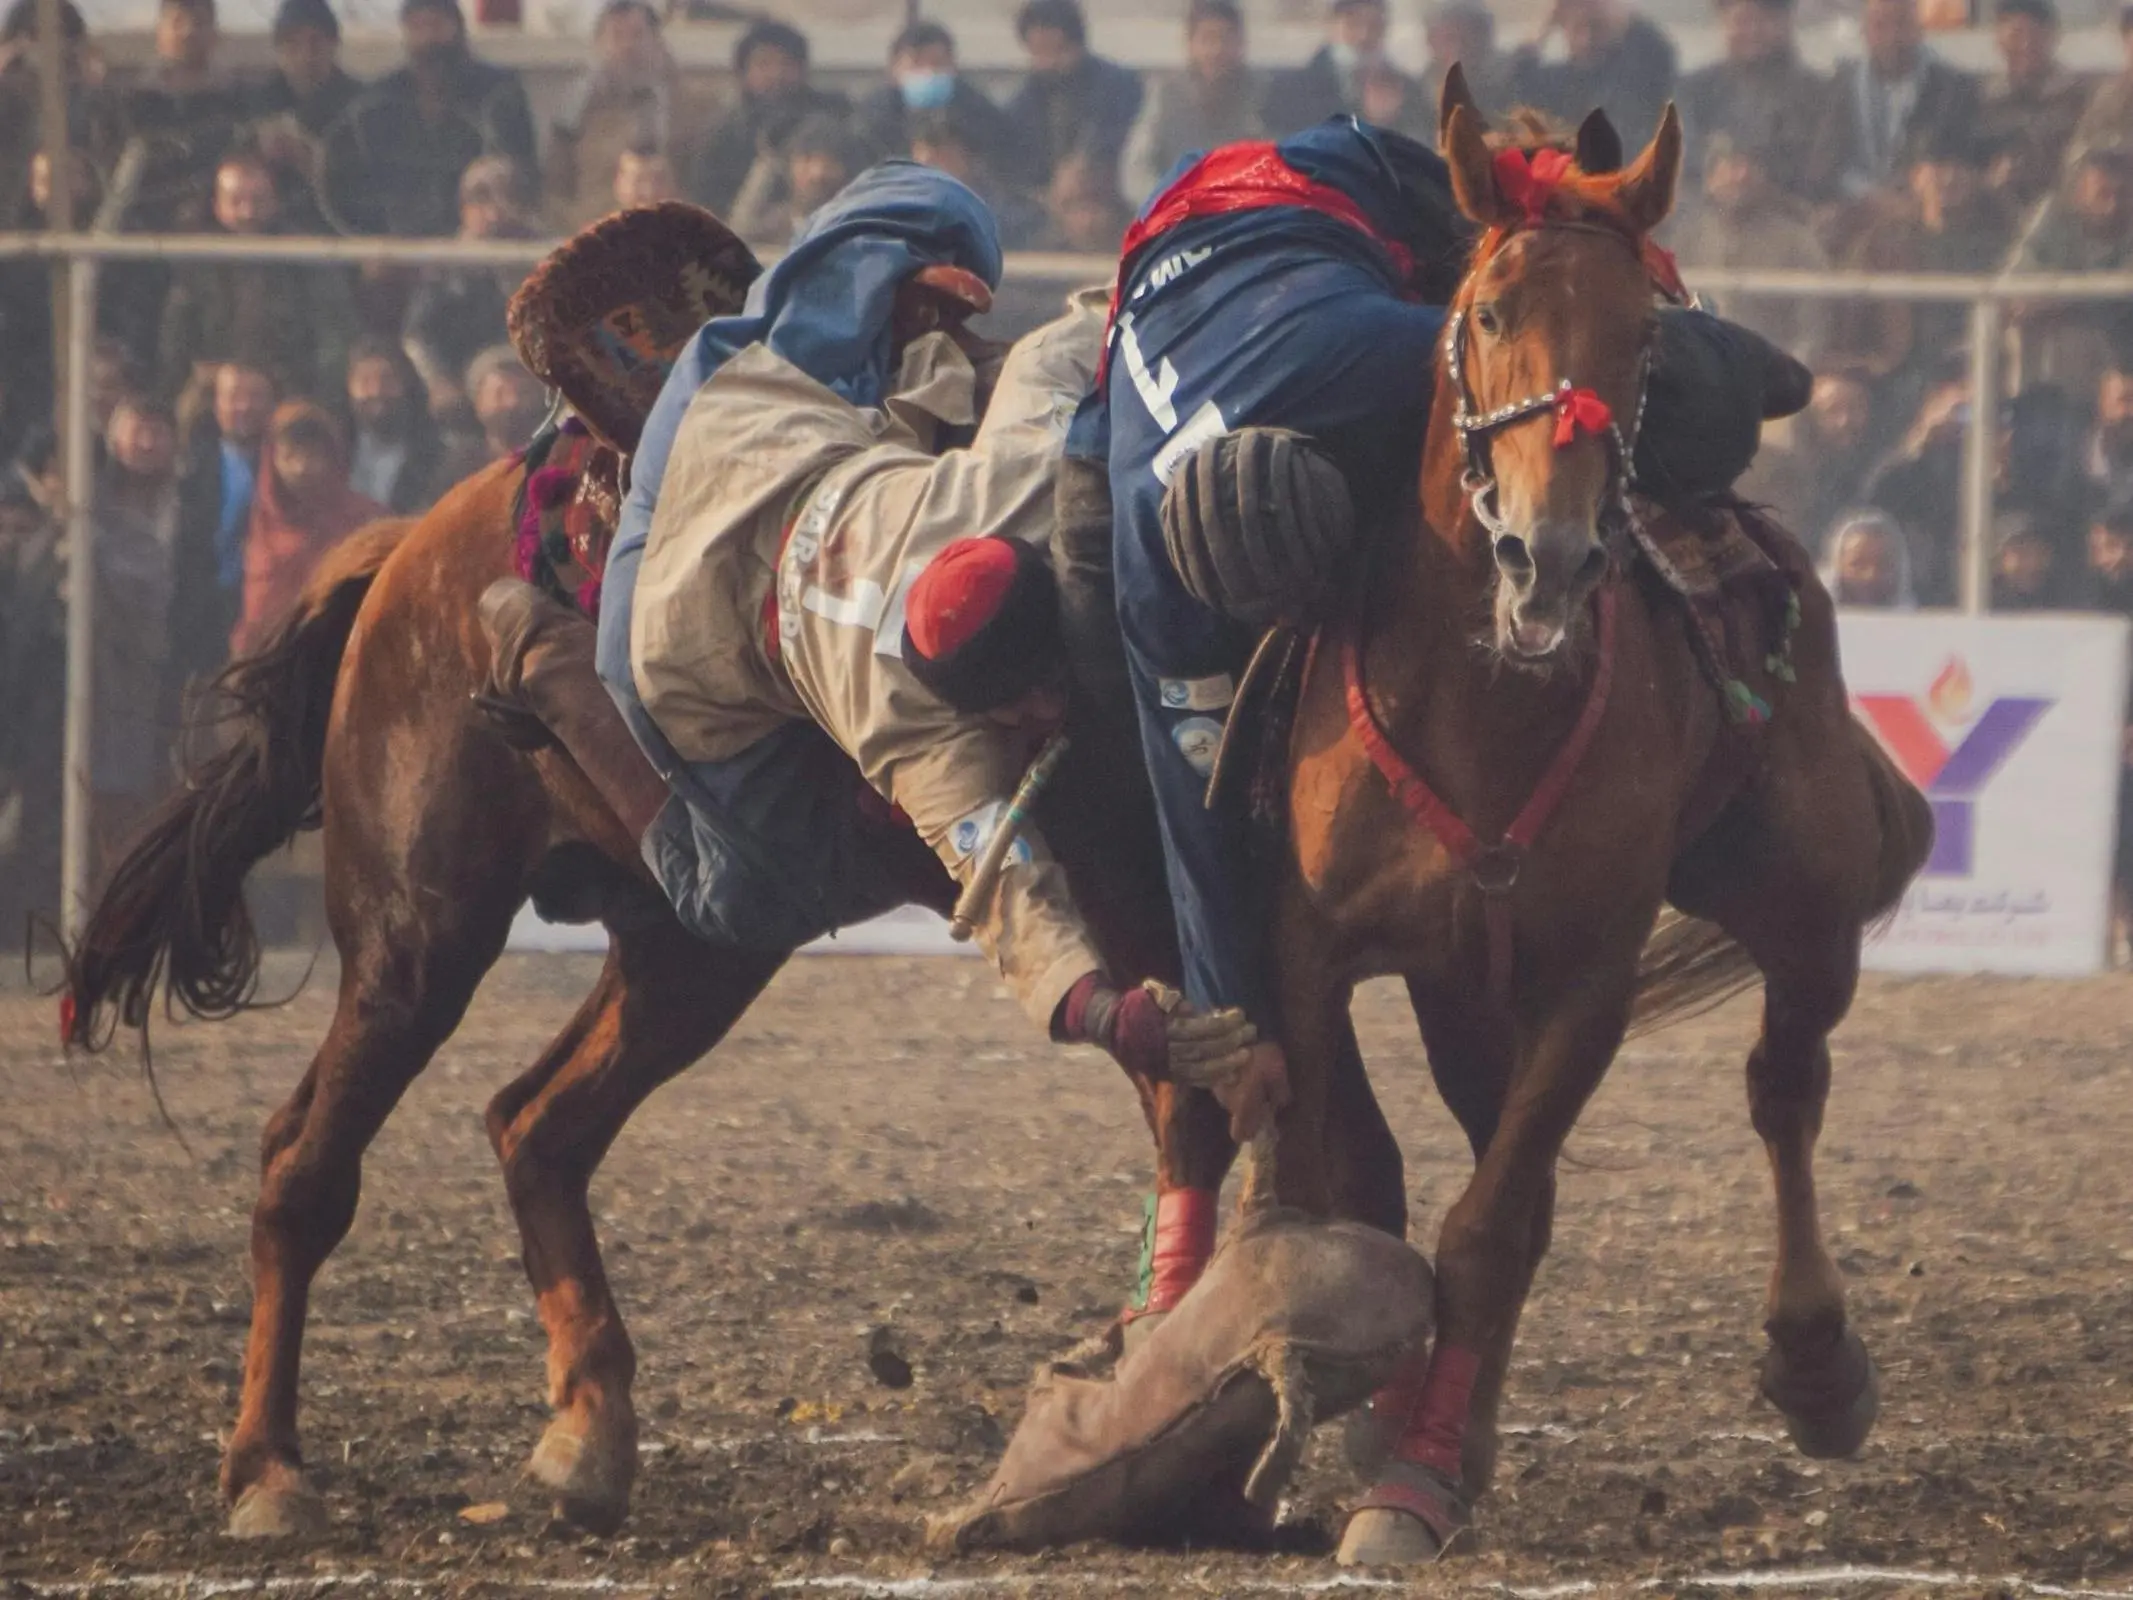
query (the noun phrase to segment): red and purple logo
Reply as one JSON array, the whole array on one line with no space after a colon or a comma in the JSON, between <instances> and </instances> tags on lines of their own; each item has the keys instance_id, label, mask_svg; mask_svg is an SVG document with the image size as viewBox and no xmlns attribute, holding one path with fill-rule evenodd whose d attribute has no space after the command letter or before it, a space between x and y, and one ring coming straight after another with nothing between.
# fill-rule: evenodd
<instances>
[{"instance_id":1,"label":"red and purple logo","mask_svg":"<svg viewBox=\"0 0 2133 1600\"><path fill-rule=\"evenodd\" d=\"M2008 696L1994 699L1973 715L1974 687L1971 673L1960 657L1951 657L1921 700L1907 695L1863 694L1852 697L1859 712L1896 764L1927 797L1934 815L1937 837L1924 871L1925 876L1970 876L1974 866L1974 806L1985 788L2055 702L2043 697Z\"/></svg>"}]
</instances>

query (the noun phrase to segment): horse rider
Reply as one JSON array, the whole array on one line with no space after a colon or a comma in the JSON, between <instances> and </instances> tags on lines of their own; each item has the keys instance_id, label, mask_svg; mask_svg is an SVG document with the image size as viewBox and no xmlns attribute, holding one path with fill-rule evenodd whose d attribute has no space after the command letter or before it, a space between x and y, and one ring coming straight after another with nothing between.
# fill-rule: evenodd
<instances>
[{"instance_id":1,"label":"horse rider","mask_svg":"<svg viewBox=\"0 0 2133 1600\"><path fill-rule=\"evenodd\" d=\"M1246 543L1325 547L1324 519L1347 516L1369 529L1414 494L1446 301L1463 273L1466 241L1442 159L1406 136L1339 116L1277 143L1245 142L1187 160L1126 233L1101 378L1069 439L1066 489L1084 472L1107 473L1117 621L1161 828L1190 1001L1200 1011L1241 1011L1258 1026L1247 1069L1225 1095L1240 1140L1286 1100L1287 1086L1260 932L1265 924L1245 819L1204 799L1240 672L1260 632L1189 593L1165 540L1165 503L1173 485L1197 477L1192 505L1227 509ZM1648 493L1700 496L1726 488L1751 461L1769 390L1795 411L1806 400L1806 370L1753 334L1700 311L1663 309L1635 475ZM1076 538L1062 515L1063 545Z\"/></svg>"},{"instance_id":2,"label":"horse rider","mask_svg":"<svg viewBox=\"0 0 2133 1600\"><path fill-rule=\"evenodd\" d=\"M501 579L481 597L496 699L533 715L568 752L629 829L685 924L707 938L778 951L932 893L940 881L925 852L967 880L1037 750L1064 713L1057 597L1048 557L1055 475L1069 419L1092 381L1103 330L1100 296L1015 344L996 374L945 328L926 328L915 280L982 310L1003 265L990 211L964 186L934 170L896 161L870 169L812 218L787 254L754 284L742 314L707 322L679 359L645 424L604 579L598 628L526 582ZM1043 837L1025 827L974 930L1026 1012L1056 1040L1096 1043L1144 1078L1192 1063L1216 1076L1248 1043L1242 1018L1166 1010L1141 988L1115 988Z\"/></svg>"}]
</instances>

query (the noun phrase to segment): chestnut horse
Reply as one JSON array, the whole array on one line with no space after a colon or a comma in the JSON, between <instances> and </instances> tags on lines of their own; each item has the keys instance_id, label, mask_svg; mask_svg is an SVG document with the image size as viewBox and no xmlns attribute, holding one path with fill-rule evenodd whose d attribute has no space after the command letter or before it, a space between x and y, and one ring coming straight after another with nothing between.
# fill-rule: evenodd
<instances>
[{"instance_id":1,"label":"chestnut horse","mask_svg":"<svg viewBox=\"0 0 2133 1600\"><path fill-rule=\"evenodd\" d=\"M241 892L247 869L305 827L322 826L328 919L341 962L338 1001L329 1032L293 1094L266 1126L251 1238L253 1301L239 1416L220 1470L234 1535L266 1536L322 1530L327 1511L303 1473L297 1426L299 1362L310 1283L355 1218L362 1156L405 1090L455 1029L526 899L564 920L604 922L611 938L603 971L574 1017L531 1068L492 1099L486 1115L547 1337L551 1421L527 1468L571 1522L605 1532L623 1521L636 1468L632 1347L606 1281L586 1197L592 1174L631 1113L654 1089L712 1049L784 963L785 955L712 946L683 931L618 822L565 754L514 750L472 708L490 667L475 600L514 564L514 511L525 469L503 462L466 481L418 521L375 525L333 551L273 638L224 673L225 744L145 826L98 902L69 961L62 1026L71 1041L101 1048L119 1024L144 1027L160 992L194 1016L230 1016L252 997L260 958ZM1141 769L1125 727L1082 729L1048 796L1042 822L1120 979L1177 973L1151 804L1123 781ZM1160 1186L1218 1189L1233 1154L1225 1117L1206 1092L1136 1083L1157 1142ZM953 885L938 869L912 884L911 900L945 910Z\"/></svg>"},{"instance_id":2,"label":"chestnut horse","mask_svg":"<svg viewBox=\"0 0 2133 1600\"><path fill-rule=\"evenodd\" d=\"M1360 610L1315 647L1291 743L1291 858L1276 910L1280 1008L1295 1099L1279 1125L1275 1184L1281 1200L1325 1213L1369 1193L1364 1219L1404 1232L1405 1202L1398 1156L1346 1113L1369 1089L1338 1081L1340 1028L1354 983L1374 974L1405 977L1438 1088L1471 1142L1477 1167L1439 1233L1435 1350L1378 1400L1392 1458L1347 1527L1343 1560L1394 1563L1435 1557L1455 1538L1494 1468L1496 1412L1520 1312L1548 1240L1560 1148L1621 1043L1638 997L1640 955L1664 903L1719 925L1765 978L1762 1036L1747 1060L1750 1112L1775 1174L1778 1223L1762 1386L1807 1454L1849 1454L1872 1425L1876 1383L1819 1232L1811 1162L1831 1073L1826 1040L1854 997L1863 927L1891 908L1929 849L1930 811L1849 715L1829 596L1800 561L1789 671L1759 643L1754 688L1775 708L1766 726L1737 728L1698 667L1684 607L1628 559L1629 518L1652 513L1627 483L1653 336L1654 280L1673 276L1648 239L1672 204L1682 149L1673 109L1633 165L1598 115L1580 130L1578 166L1561 151L1493 149L1455 68L1441 137L1460 207L1483 231L1446 323L1420 480L1420 528L1382 543Z\"/></svg>"}]
</instances>

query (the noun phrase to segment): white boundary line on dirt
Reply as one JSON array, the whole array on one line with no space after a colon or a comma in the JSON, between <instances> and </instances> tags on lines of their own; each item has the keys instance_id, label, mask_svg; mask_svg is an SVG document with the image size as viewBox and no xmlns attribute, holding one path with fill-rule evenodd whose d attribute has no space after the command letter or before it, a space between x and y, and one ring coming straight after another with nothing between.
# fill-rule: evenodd
<instances>
[{"instance_id":1,"label":"white boundary line on dirt","mask_svg":"<svg viewBox=\"0 0 2133 1600\"><path fill-rule=\"evenodd\" d=\"M18 1580L23 1591L42 1600L88 1600L116 1594L181 1596L185 1600L213 1600L227 1596L292 1594L341 1588L419 1595L460 1593L482 1589L560 1595L661 1596L687 1589L690 1585L598 1577L579 1579L505 1575L484 1576L460 1570L427 1578L359 1570L248 1577L221 1577L195 1572L125 1574L52 1582ZM1711 1572L1642 1579L1621 1585L1585 1580L1530 1587L1507 1584L1476 1585L1465 1592L1501 1596L1508 1600L1570 1600L1607 1591L1648 1592L1703 1588L1769 1593L1847 1589L1894 1583L1930 1588L1977 1588L2033 1596L2040 1600L2133 1600L2133 1591L2056 1585L2018 1576L1983 1577L1962 1572L1848 1566ZM1147 1591L1147 1579L1048 1572L962 1577L872 1577L861 1573L802 1576L774 1581L772 1590L833 1592L892 1600L942 1600L950 1596L1032 1592L1062 1587L1078 1594ZM1339 1574L1300 1581L1224 1578L1217 1587L1226 1595L1316 1595L1406 1588L1402 1581L1356 1574Z\"/></svg>"}]
</instances>

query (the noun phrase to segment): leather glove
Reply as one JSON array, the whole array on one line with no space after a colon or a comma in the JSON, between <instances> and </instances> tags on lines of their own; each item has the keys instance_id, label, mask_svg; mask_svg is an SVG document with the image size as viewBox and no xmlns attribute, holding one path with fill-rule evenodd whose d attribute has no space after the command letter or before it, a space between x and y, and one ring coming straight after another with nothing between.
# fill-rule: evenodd
<instances>
[{"instance_id":1,"label":"leather glove","mask_svg":"<svg viewBox=\"0 0 2133 1600\"><path fill-rule=\"evenodd\" d=\"M1178 991L1153 981L1123 993L1110 987L1098 973L1086 974L1062 1002L1054 1036L1061 1041L1098 1044L1133 1075L1148 1079L1170 1079L1207 1088L1241 1070L1257 1032L1239 1009L1227 1008L1208 1015L1195 1011Z\"/></svg>"},{"instance_id":2,"label":"leather glove","mask_svg":"<svg viewBox=\"0 0 2133 1600\"><path fill-rule=\"evenodd\" d=\"M1232 1140L1242 1146L1270 1125L1273 1115L1288 1104L1290 1096L1283 1051L1275 1041L1261 1040L1240 1009L1232 1007L1205 1014L1196 1012L1178 991L1151 979L1143 987L1163 1012L1170 1026L1170 1071L1175 1080L1209 1089L1230 1116Z\"/></svg>"}]
</instances>

